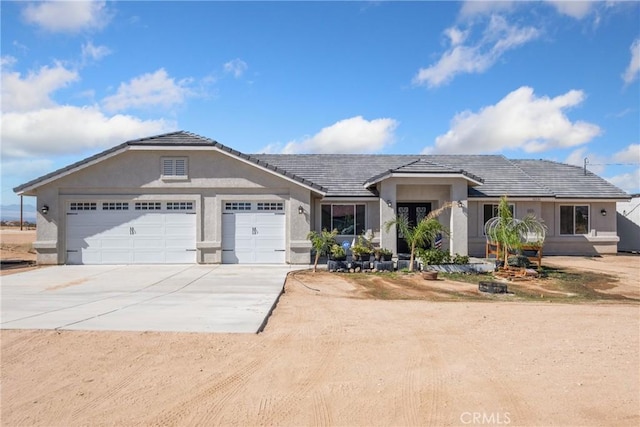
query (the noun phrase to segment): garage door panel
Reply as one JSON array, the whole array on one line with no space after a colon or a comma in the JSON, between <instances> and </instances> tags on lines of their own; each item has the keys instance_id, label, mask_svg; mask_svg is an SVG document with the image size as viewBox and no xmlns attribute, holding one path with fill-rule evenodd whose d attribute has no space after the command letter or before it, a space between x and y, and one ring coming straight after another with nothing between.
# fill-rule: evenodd
<instances>
[{"instance_id":1,"label":"garage door panel","mask_svg":"<svg viewBox=\"0 0 640 427\"><path fill-rule=\"evenodd\" d=\"M285 262L285 248L286 244L285 231L286 217L283 213L255 211L251 212L243 212L225 213L222 220L223 230L222 242L223 252L223 263L275 263L279 264ZM251 202L244 202L243 206L247 206Z\"/></svg>"}]
</instances>

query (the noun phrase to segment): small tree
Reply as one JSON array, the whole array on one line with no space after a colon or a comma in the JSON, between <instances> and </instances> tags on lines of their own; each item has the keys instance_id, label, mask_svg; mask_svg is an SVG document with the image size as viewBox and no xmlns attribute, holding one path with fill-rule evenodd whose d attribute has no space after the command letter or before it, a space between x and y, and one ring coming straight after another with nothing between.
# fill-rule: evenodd
<instances>
[{"instance_id":1,"label":"small tree","mask_svg":"<svg viewBox=\"0 0 640 427\"><path fill-rule=\"evenodd\" d=\"M315 273L317 269L317 265L320 257L322 255L328 254L330 252L331 248L336 242L335 237L338 233L337 229L332 230L334 231L328 232L325 228L319 233L315 231L308 232L307 239L311 241L313 249L315 252L315 257L313 271Z\"/></svg>"},{"instance_id":2,"label":"small tree","mask_svg":"<svg viewBox=\"0 0 640 427\"><path fill-rule=\"evenodd\" d=\"M537 245L542 246L545 237L546 227L542 221L538 219L533 215L528 215L521 219L514 219L508 204L507 196L503 196L498 206L498 216L488 221L485 228L487 236L490 242L499 244L501 254L504 258L504 263L505 269L508 265L508 259L510 253L520 252L532 233L535 238Z\"/></svg>"},{"instance_id":3,"label":"small tree","mask_svg":"<svg viewBox=\"0 0 640 427\"><path fill-rule=\"evenodd\" d=\"M438 234L448 234L448 230L437 220L438 216L451 207L451 203L446 201L443 206L431 212L417 223L414 227L411 225L406 217L402 216L396 216L396 218L385 223L385 229L387 233L391 227L396 226L402 234L409 247L411 252L410 259L409 271L413 271L416 248L422 247L428 244L432 246Z\"/></svg>"}]
</instances>

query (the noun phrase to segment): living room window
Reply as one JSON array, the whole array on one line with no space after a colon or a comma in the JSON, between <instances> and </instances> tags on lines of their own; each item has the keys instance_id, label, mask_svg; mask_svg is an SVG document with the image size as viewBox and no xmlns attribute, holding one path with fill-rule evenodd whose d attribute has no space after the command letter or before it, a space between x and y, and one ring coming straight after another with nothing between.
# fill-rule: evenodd
<instances>
[{"instance_id":1,"label":"living room window","mask_svg":"<svg viewBox=\"0 0 640 427\"><path fill-rule=\"evenodd\" d=\"M560 235L583 235L589 233L589 205L565 205L560 207Z\"/></svg>"},{"instance_id":2,"label":"living room window","mask_svg":"<svg viewBox=\"0 0 640 427\"><path fill-rule=\"evenodd\" d=\"M162 178L175 179L187 179L188 175L188 166L187 157L163 157L161 163L161 172Z\"/></svg>"},{"instance_id":3,"label":"living room window","mask_svg":"<svg viewBox=\"0 0 640 427\"><path fill-rule=\"evenodd\" d=\"M499 206L498 204L483 204L483 225L487 223L490 219L498 216L498 212ZM512 217L514 217L515 209L515 204L509 204L509 209L511 213Z\"/></svg>"},{"instance_id":4,"label":"living room window","mask_svg":"<svg viewBox=\"0 0 640 427\"><path fill-rule=\"evenodd\" d=\"M362 234L365 229L365 204L323 204L321 207L321 228L330 231L337 228L339 235L348 236L354 236Z\"/></svg>"}]
</instances>

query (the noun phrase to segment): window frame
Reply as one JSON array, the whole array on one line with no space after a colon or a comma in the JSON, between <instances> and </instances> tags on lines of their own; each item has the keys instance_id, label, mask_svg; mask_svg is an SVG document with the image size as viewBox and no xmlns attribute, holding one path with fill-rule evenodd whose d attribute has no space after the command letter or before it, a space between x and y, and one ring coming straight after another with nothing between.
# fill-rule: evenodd
<instances>
[{"instance_id":1,"label":"window frame","mask_svg":"<svg viewBox=\"0 0 640 427\"><path fill-rule=\"evenodd\" d=\"M189 164L188 157L184 156L165 156L161 158L160 166L161 178L164 180L187 180L189 177ZM177 164L180 160L184 162L183 168L184 170L184 174L178 174L178 169L179 169ZM169 170L170 174L164 174L167 170L166 166L168 161L170 164Z\"/></svg>"},{"instance_id":2,"label":"window frame","mask_svg":"<svg viewBox=\"0 0 640 427\"><path fill-rule=\"evenodd\" d=\"M482 209L481 216L483 221L480 228L482 231L483 235L485 235L484 229L486 224L489 220L498 216L498 212L499 203L482 203ZM492 206L492 213L495 212L495 214L491 217L486 219L484 218L485 212L485 206ZM515 203L508 203L511 211L512 217L515 218L515 211L516 213Z\"/></svg>"},{"instance_id":3,"label":"window frame","mask_svg":"<svg viewBox=\"0 0 640 427\"><path fill-rule=\"evenodd\" d=\"M582 236L589 235L591 231L591 206L588 204L577 204L560 204L558 212L559 217L558 221L559 233L560 236ZM585 233L576 233L576 207L586 207L587 209L586 228ZM572 208L572 233L564 233L562 219L563 221L562 209L568 207Z\"/></svg>"},{"instance_id":4,"label":"window frame","mask_svg":"<svg viewBox=\"0 0 640 427\"><path fill-rule=\"evenodd\" d=\"M341 203L321 203L320 210L320 221L321 229L327 229L329 232L338 227L334 227L334 206L353 206L353 212L354 224L353 226L354 230L353 234L341 234L344 228L342 230L338 229L339 233L338 236L345 237L355 237L360 235L366 231L366 225L367 203L347 203L343 202ZM330 227L327 227L324 223L324 213L323 211L326 206L330 207L329 217L330 219ZM363 211L362 214L361 223L358 222L358 207L362 207ZM358 234L358 226L360 226L360 231Z\"/></svg>"}]
</instances>

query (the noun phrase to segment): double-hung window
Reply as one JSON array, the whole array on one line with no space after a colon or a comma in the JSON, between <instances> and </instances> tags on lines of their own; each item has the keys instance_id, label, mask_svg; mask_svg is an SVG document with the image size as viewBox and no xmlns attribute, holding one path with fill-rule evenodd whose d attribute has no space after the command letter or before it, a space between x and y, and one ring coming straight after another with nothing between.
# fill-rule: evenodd
<instances>
[{"instance_id":1,"label":"double-hung window","mask_svg":"<svg viewBox=\"0 0 640 427\"><path fill-rule=\"evenodd\" d=\"M331 231L337 229L339 235L350 236L354 236L362 234L365 229L365 204L323 204L321 208L321 228Z\"/></svg>"},{"instance_id":2,"label":"double-hung window","mask_svg":"<svg viewBox=\"0 0 640 427\"><path fill-rule=\"evenodd\" d=\"M161 160L161 172L162 178L167 179L188 179L188 164L187 157L163 157Z\"/></svg>"},{"instance_id":3,"label":"double-hung window","mask_svg":"<svg viewBox=\"0 0 640 427\"><path fill-rule=\"evenodd\" d=\"M560 235L583 235L589 233L589 205L564 205L560 207Z\"/></svg>"}]
</instances>

